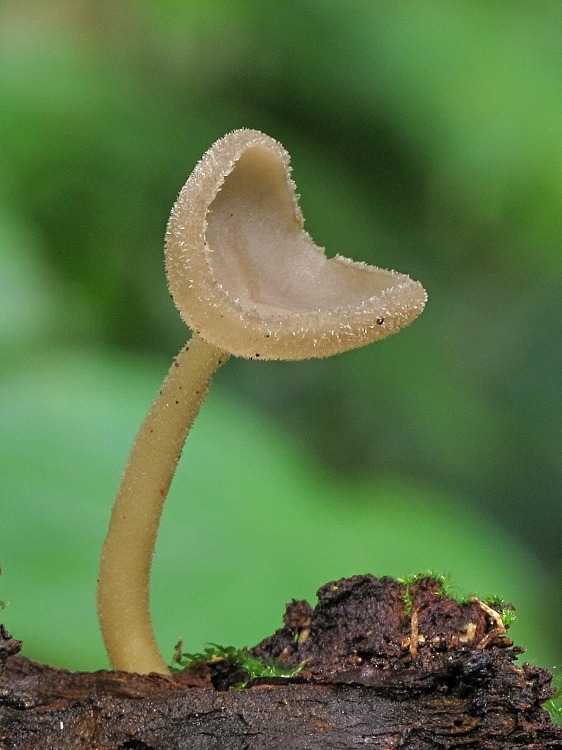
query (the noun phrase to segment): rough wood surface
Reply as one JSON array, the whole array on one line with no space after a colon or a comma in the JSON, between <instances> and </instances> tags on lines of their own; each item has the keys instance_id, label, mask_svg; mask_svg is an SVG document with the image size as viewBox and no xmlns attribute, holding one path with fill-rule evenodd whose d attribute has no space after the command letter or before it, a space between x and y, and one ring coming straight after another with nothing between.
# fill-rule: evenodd
<instances>
[{"instance_id":1,"label":"rough wood surface","mask_svg":"<svg viewBox=\"0 0 562 750\"><path fill-rule=\"evenodd\" d=\"M306 602L292 602L286 610L285 627L251 651L261 659L273 656L294 664L309 658L305 672L289 681L278 678L256 681L243 690L216 689L239 678L239 666L222 661L203 665L170 678L155 675L141 676L115 672L73 673L34 663L18 655L20 644L0 630L0 749L164 750L278 750L321 750L361 748L425 750L464 748L491 750L562 748L562 728L554 726L540 704L553 695L548 671L514 663L517 653L494 617L477 600L460 605L439 593L438 582L427 578L415 584L406 605L404 584L366 576L329 583L319 591L319 603L314 610Z\"/></svg>"}]
</instances>

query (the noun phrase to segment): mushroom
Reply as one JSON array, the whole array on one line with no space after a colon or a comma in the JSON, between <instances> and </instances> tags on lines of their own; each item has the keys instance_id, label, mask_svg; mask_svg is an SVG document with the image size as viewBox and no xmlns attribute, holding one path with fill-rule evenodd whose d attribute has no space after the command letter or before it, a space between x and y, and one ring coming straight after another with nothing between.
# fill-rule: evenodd
<instances>
[{"instance_id":1,"label":"mushroom","mask_svg":"<svg viewBox=\"0 0 562 750\"><path fill-rule=\"evenodd\" d=\"M196 166L173 207L166 234L166 266L171 296L194 335L176 358L136 438L119 487L101 557L98 587L98 614L107 652L113 669L142 673L170 672L156 644L149 609L150 569L162 508L186 438L208 390L212 374L232 355L247 358L297 360L331 355L384 338L410 323L423 309L427 295L421 284L402 274L351 261L340 256L328 259L303 228L303 221L289 167L289 155L279 142L256 130L236 130L216 142Z\"/></svg>"}]
</instances>

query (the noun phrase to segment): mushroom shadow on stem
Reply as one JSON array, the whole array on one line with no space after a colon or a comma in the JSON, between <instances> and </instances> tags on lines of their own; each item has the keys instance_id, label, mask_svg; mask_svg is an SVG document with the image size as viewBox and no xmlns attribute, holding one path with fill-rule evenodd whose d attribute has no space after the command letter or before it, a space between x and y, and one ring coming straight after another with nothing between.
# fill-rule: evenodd
<instances>
[{"instance_id":1,"label":"mushroom shadow on stem","mask_svg":"<svg viewBox=\"0 0 562 750\"><path fill-rule=\"evenodd\" d=\"M98 615L107 652L114 669L139 673L170 672L155 641L150 615L149 596L150 569L162 509L186 438L208 390L211 376L230 354L248 358L297 360L331 355L384 338L411 322L423 309L427 297L422 285L405 275L354 262L340 256L329 259L304 230L286 151L277 141L255 130L237 130L221 139L204 155L182 190L172 210L166 234L166 264L170 290L183 319L196 333L177 357L136 438L116 498L101 558L98 587Z\"/></svg>"}]
</instances>

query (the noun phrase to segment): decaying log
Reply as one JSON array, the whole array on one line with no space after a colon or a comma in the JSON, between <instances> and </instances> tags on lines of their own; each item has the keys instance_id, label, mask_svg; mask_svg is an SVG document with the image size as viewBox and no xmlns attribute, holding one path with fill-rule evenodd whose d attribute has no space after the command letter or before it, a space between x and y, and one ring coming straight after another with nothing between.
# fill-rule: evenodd
<instances>
[{"instance_id":1,"label":"decaying log","mask_svg":"<svg viewBox=\"0 0 562 750\"><path fill-rule=\"evenodd\" d=\"M476 599L460 604L444 595L437 580L427 577L407 586L392 579L363 576L330 583L320 589L316 609L301 601L288 604L284 627L250 651L261 660L273 658L296 667L307 660L303 670L293 678L258 678L239 691L227 688L240 680L240 665L226 659L203 663L169 677L112 672L72 673L36 663L18 655L21 644L0 629L0 749L141 750L278 750L343 750L361 748L425 750L467 748L487 750L525 748L536 750L562 748L562 727L554 726L541 704L552 696L551 674L537 667L514 664L520 650L507 638L500 613Z\"/></svg>"}]
</instances>

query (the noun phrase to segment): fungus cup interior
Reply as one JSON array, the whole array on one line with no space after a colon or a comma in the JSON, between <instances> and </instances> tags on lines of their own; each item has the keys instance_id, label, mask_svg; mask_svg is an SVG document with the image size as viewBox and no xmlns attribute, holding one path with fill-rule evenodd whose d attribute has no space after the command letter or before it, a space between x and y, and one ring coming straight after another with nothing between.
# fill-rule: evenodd
<instances>
[{"instance_id":1,"label":"fungus cup interior","mask_svg":"<svg viewBox=\"0 0 562 750\"><path fill-rule=\"evenodd\" d=\"M315 311L349 307L357 304L358 298L366 299L389 288L394 280L388 272L348 263L338 262L338 258L328 262L323 250L315 245L310 237L303 229L301 215L294 199L283 162L276 153L262 146L253 146L243 153L227 176L208 213L206 239L211 252L210 269L218 285L245 310L263 316L286 316Z\"/></svg>"},{"instance_id":2,"label":"fungus cup interior","mask_svg":"<svg viewBox=\"0 0 562 750\"><path fill-rule=\"evenodd\" d=\"M412 321L422 310L427 297L422 286L405 275L355 262L340 256L328 259L303 228L303 221L289 167L289 155L278 142L256 131L236 131L217 142L199 164L181 192L168 224L166 252L170 291L185 322L208 341L238 356L268 359L300 359L325 356L360 346L391 334Z\"/></svg>"},{"instance_id":3,"label":"fungus cup interior","mask_svg":"<svg viewBox=\"0 0 562 750\"><path fill-rule=\"evenodd\" d=\"M211 376L230 354L250 358L296 360L331 355L385 337L411 322L423 309L427 296L422 286L405 275L368 266L337 256L329 260L303 229L303 220L290 174L288 154L277 141L255 130L237 130L218 141L198 163L173 207L166 234L166 264L170 290L185 322L195 331L188 345L179 352L136 438L119 487L101 557L98 587L98 614L105 644L113 669L144 673L169 671L157 645L150 616L149 593L150 569L163 504L190 428L208 391Z\"/></svg>"}]
</instances>

